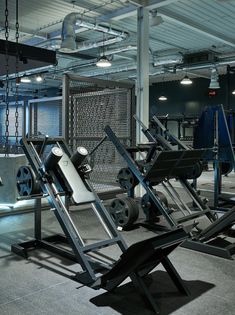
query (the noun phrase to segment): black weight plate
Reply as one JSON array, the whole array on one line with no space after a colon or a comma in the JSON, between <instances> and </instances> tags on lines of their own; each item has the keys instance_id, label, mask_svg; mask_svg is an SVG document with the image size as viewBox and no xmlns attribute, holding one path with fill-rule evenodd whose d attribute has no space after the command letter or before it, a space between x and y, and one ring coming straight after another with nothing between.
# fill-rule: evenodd
<instances>
[{"instance_id":1,"label":"black weight plate","mask_svg":"<svg viewBox=\"0 0 235 315\"><path fill-rule=\"evenodd\" d=\"M36 178L36 177L31 167L29 166L21 166L17 172L16 179L16 183L18 192L20 196L28 196L40 193L41 191L40 186L37 181Z\"/></svg>"},{"instance_id":2,"label":"black weight plate","mask_svg":"<svg viewBox=\"0 0 235 315\"><path fill-rule=\"evenodd\" d=\"M128 190L135 187L138 183L138 181L134 175L129 168L121 168L117 176L118 184L119 182L120 187Z\"/></svg>"},{"instance_id":3,"label":"black weight plate","mask_svg":"<svg viewBox=\"0 0 235 315\"><path fill-rule=\"evenodd\" d=\"M154 217L162 215L160 211L154 203L153 201L147 193L145 194L144 194L141 200L141 205L145 213L147 220L151 220L155 218ZM163 205L168 208L168 201L166 197L162 192L154 190L154 193L158 198Z\"/></svg>"},{"instance_id":4,"label":"black weight plate","mask_svg":"<svg viewBox=\"0 0 235 315\"><path fill-rule=\"evenodd\" d=\"M130 228L137 219L139 214L139 210L138 206L134 200L135 199L133 199L129 197L126 197L122 198L117 198L112 201L110 206L109 209L110 214L116 225L117 226L124 228L122 229L126 229Z\"/></svg>"}]
</instances>

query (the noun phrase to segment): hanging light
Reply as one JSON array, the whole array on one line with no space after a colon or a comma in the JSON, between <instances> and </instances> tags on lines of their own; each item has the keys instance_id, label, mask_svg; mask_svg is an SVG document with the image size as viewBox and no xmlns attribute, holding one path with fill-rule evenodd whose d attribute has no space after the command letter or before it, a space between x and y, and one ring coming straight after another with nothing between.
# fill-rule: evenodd
<instances>
[{"instance_id":1,"label":"hanging light","mask_svg":"<svg viewBox=\"0 0 235 315\"><path fill-rule=\"evenodd\" d=\"M30 83L31 81L31 79L29 77L25 76L26 77L22 77L20 80L20 82L25 83Z\"/></svg>"},{"instance_id":2,"label":"hanging light","mask_svg":"<svg viewBox=\"0 0 235 315\"><path fill-rule=\"evenodd\" d=\"M235 90L234 91L233 89L232 94L235 95Z\"/></svg>"},{"instance_id":3,"label":"hanging light","mask_svg":"<svg viewBox=\"0 0 235 315\"><path fill-rule=\"evenodd\" d=\"M101 55L103 56L99 57L96 63L96 66L104 68L109 67L112 65L111 63L105 55Z\"/></svg>"},{"instance_id":4,"label":"hanging light","mask_svg":"<svg viewBox=\"0 0 235 315\"><path fill-rule=\"evenodd\" d=\"M191 85L193 83L191 79L186 75L185 76L180 82L182 85Z\"/></svg>"},{"instance_id":5,"label":"hanging light","mask_svg":"<svg viewBox=\"0 0 235 315\"><path fill-rule=\"evenodd\" d=\"M211 78L210 82L209 89L219 89L220 87L219 80L219 76L216 68L212 68L211 74Z\"/></svg>"},{"instance_id":6,"label":"hanging light","mask_svg":"<svg viewBox=\"0 0 235 315\"><path fill-rule=\"evenodd\" d=\"M167 99L168 98L164 95L162 95L157 99L161 101L166 101Z\"/></svg>"},{"instance_id":7,"label":"hanging light","mask_svg":"<svg viewBox=\"0 0 235 315\"><path fill-rule=\"evenodd\" d=\"M36 81L39 83L43 81L43 78L40 74L36 76Z\"/></svg>"},{"instance_id":8,"label":"hanging light","mask_svg":"<svg viewBox=\"0 0 235 315\"><path fill-rule=\"evenodd\" d=\"M109 67L112 65L110 61L105 55L104 39L104 32L103 35L103 39L102 54L97 60L96 65L98 67L104 68Z\"/></svg>"}]
</instances>

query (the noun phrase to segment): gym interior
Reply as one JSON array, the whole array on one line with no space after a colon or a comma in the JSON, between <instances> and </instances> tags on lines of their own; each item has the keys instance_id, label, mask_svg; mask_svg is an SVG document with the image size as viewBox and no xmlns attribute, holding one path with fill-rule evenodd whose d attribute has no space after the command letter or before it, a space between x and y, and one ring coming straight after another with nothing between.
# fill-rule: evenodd
<instances>
[{"instance_id":1,"label":"gym interior","mask_svg":"<svg viewBox=\"0 0 235 315\"><path fill-rule=\"evenodd\" d=\"M165 315L234 314L235 282L235 154L235 0L58 0L52 1L0 0L0 276L0 315L7 315L98 315Z\"/></svg>"}]
</instances>

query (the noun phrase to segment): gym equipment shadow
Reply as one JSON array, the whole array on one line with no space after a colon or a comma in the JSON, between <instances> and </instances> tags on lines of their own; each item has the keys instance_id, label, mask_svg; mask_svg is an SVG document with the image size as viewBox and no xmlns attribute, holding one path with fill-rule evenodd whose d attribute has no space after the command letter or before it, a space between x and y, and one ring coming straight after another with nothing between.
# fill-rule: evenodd
<instances>
[{"instance_id":1,"label":"gym equipment shadow","mask_svg":"<svg viewBox=\"0 0 235 315\"><path fill-rule=\"evenodd\" d=\"M151 287L151 293L158 302L160 309L160 315L167 315L172 313L205 293L215 287L214 284L198 280L184 281L190 292L190 296L187 296L180 294L165 271L157 270L145 278L145 282L150 289ZM129 282L117 288L112 292L106 292L91 299L90 301L98 307L109 307L121 314L125 315L129 315L133 314L138 315L151 315L155 313L145 305L142 299L139 298L138 292L135 291L131 282Z\"/></svg>"},{"instance_id":2,"label":"gym equipment shadow","mask_svg":"<svg viewBox=\"0 0 235 315\"><path fill-rule=\"evenodd\" d=\"M160 270L156 270L146 277L145 278L145 282L153 295L154 300L158 301L161 315L168 315L192 301L215 287L214 284L202 281L183 281L190 292L190 296L187 296L180 294L167 273L167 272ZM142 300L132 284L132 282L128 282L115 289L113 292L107 292L99 294L89 301L98 307L108 307L124 315L151 315L155 313ZM45 250L36 250L31 252L30 251L30 256L25 262L25 264L33 264L50 272L56 273L59 275L67 278L73 280L78 268L80 268L79 265L63 257L51 253ZM1 235L1 241L7 241L8 244L12 242L16 236L17 232L12 232ZM6 266L23 259L12 254L7 257L1 257L6 260ZM21 238L26 235L28 235L28 230L21 232ZM79 290L84 285L80 285L76 288ZM102 314L102 310L99 311L96 314Z\"/></svg>"}]
</instances>

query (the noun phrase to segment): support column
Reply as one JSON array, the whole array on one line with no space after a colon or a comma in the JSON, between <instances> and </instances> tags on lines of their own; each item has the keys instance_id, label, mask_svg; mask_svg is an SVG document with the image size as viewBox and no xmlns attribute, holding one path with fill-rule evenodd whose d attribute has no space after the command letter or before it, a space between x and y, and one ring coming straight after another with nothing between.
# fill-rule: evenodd
<instances>
[{"instance_id":1,"label":"support column","mask_svg":"<svg viewBox=\"0 0 235 315\"><path fill-rule=\"evenodd\" d=\"M137 80L136 84L137 102L136 114L147 127L149 123L149 10L143 7L139 7L137 10ZM141 125L137 124L136 129L136 140L137 144L147 140L142 132L140 126Z\"/></svg>"},{"instance_id":2,"label":"support column","mask_svg":"<svg viewBox=\"0 0 235 315\"><path fill-rule=\"evenodd\" d=\"M67 74L66 73L63 77L62 96L63 94L62 101L62 136L68 144L69 142L69 78Z\"/></svg>"},{"instance_id":3,"label":"support column","mask_svg":"<svg viewBox=\"0 0 235 315\"><path fill-rule=\"evenodd\" d=\"M149 9L142 7L137 8L137 77L136 88L137 100L136 113L140 120L148 127L149 121ZM137 122L136 127L136 144L141 143L147 140L143 133L141 131L141 127ZM139 184L135 190L135 195L139 197L143 195L145 191Z\"/></svg>"}]
</instances>

